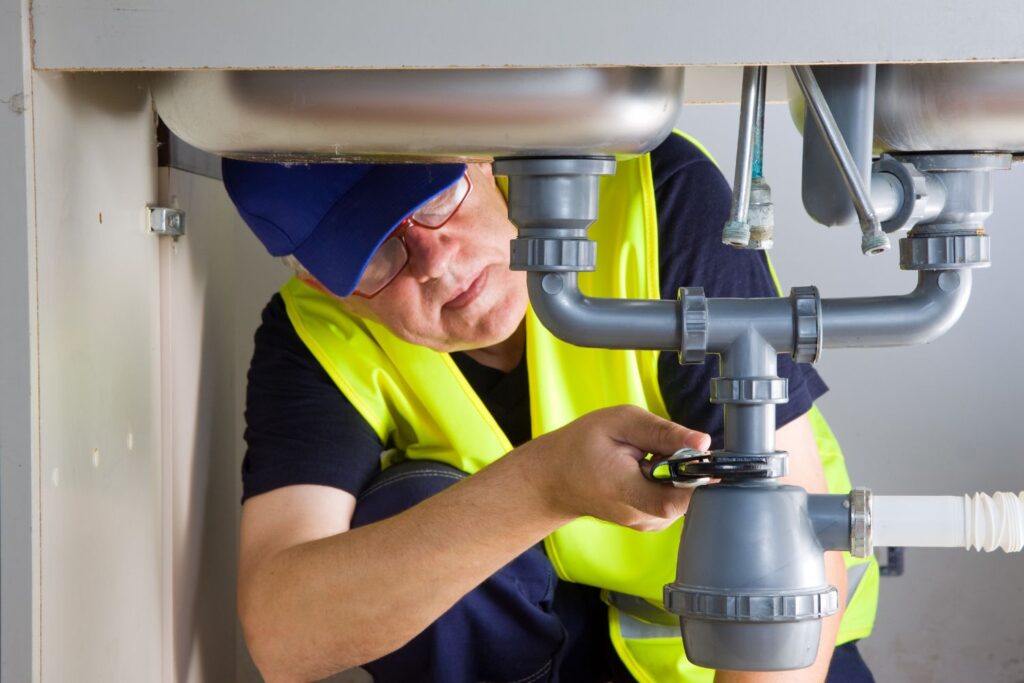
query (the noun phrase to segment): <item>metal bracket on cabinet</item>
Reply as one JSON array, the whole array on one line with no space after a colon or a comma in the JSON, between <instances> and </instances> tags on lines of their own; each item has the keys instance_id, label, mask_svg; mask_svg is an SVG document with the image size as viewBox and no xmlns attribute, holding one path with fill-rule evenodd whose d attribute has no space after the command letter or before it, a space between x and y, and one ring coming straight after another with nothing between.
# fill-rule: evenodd
<instances>
[{"instance_id":1,"label":"metal bracket on cabinet","mask_svg":"<svg viewBox=\"0 0 1024 683\"><path fill-rule=\"evenodd\" d=\"M146 206L149 232L161 236L179 237L185 235L185 212L175 208Z\"/></svg>"}]
</instances>

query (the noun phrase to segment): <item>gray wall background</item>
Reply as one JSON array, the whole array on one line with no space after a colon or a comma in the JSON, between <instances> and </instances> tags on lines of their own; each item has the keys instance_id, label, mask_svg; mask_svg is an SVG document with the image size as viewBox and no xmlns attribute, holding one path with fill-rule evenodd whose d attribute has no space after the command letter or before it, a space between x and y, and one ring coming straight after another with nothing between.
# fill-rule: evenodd
<instances>
[{"instance_id":1,"label":"gray wall background","mask_svg":"<svg viewBox=\"0 0 1024 683\"><path fill-rule=\"evenodd\" d=\"M993 267L976 273L974 295L960 323L947 336L923 348L827 350L817 367L832 390L819 402L843 446L854 485L868 486L877 494L954 494L1024 489L1022 400L1014 391L1024 384L1024 360L1020 357L1024 319L1019 302L1024 290L1014 258L1024 246L1018 222L1024 207L1024 171L1018 168L995 175L996 211L986 226L992 237ZM883 579L876 633L861 646L879 681L1024 681L1024 557L938 549L907 549L905 576ZM771 253L784 288L814 283L825 297L904 293L912 289L916 276L899 270L896 253L870 257L860 255L858 227L826 228L812 222L803 211L800 196L801 139L784 105L769 105L766 118L765 171L776 205L776 247ZM737 106L691 106L684 109L678 126L706 144L732 182L738 113Z\"/></svg>"}]
</instances>

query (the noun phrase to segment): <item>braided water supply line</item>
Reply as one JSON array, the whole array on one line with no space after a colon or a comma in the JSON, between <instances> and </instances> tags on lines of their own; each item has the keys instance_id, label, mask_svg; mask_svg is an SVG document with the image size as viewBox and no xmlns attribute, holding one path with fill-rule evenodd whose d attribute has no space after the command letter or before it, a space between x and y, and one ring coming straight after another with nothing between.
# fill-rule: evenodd
<instances>
[{"instance_id":1,"label":"braided water supply line","mask_svg":"<svg viewBox=\"0 0 1024 683\"><path fill-rule=\"evenodd\" d=\"M748 246L751 236L751 228L748 222L748 213L750 201L753 175L761 176L761 145L757 143L759 138L763 141L763 111L765 92L765 81L766 67L748 66L743 69L740 121L731 211L722 233L722 242L727 245L742 248ZM759 123L762 131L758 130Z\"/></svg>"}]
</instances>

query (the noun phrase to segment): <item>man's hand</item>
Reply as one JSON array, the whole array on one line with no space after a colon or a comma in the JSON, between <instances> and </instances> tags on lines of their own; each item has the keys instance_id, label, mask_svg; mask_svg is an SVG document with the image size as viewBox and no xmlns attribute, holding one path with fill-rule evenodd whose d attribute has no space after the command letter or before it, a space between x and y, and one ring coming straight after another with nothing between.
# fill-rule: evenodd
<instances>
[{"instance_id":1,"label":"man's hand","mask_svg":"<svg viewBox=\"0 0 1024 683\"><path fill-rule=\"evenodd\" d=\"M639 464L650 452L657 459L667 457L683 447L706 449L710 443L710 436L684 427L633 406L619 406L593 412L525 445L507 457L528 460L528 476L553 514L567 521L580 516L591 516L639 530L656 530L665 528L685 513L693 490L650 481L641 475Z\"/></svg>"}]
</instances>

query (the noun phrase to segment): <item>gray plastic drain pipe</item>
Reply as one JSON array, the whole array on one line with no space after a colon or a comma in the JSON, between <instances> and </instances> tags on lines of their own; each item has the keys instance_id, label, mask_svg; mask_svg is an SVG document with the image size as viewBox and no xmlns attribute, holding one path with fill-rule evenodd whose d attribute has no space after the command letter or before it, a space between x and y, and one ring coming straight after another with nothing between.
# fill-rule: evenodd
<instances>
[{"instance_id":1,"label":"gray plastic drain pipe","mask_svg":"<svg viewBox=\"0 0 1024 683\"><path fill-rule=\"evenodd\" d=\"M685 362L703 362L706 353L724 354L741 335L752 329L779 353L792 353L797 361L814 362L821 348L882 347L927 343L941 336L961 317L971 290L970 269L989 265L989 240L981 224L992 211L989 171L1010 168L1009 154L946 154L913 157L913 163L883 158L881 175L897 177L907 187L898 194L911 202L905 207L891 207L897 226L917 225L900 243L900 268L919 271L917 287L906 295L821 300L813 288L794 288L789 298L733 299L706 299L698 288L683 289L677 301L600 299L581 293L576 273L595 270L597 245L587 238L587 229L597 216L599 176L614 173L615 160L608 158L520 158L495 161L495 174L509 176L509 216L520 232L512 243L511 268L528 271L529 296L539 318L554 335L575 345L605 348L675 350Z\"/></svg>"},{"instance_id":2,"label":"gray plastic drain pipe","mask_svg":"<svg viewBox=\"0 0 1024 683\"><path fill-rule=\"evenodd\" d=\"M588 297L579 290L577 272L529 272L527 278L530 301L537 316L549 331L562 340L581 346L617 349L650 349L679 350L681 336L679 329L679 303L666 300L625 300Z\"/></svg>"},{"instance_id":3,"label":"gray plastic drain pipe","mask_svg":"<svg viewBox=\"0 0 1024 683\"><path fill-rule=\"evenodd\" d=\"M576 272L529 272L528 286L531 303L539 319L556 337L578 346L620 349L645 349L675 351L685 354L725 353L740 336L753 329L778 353L794 353L798 340L794 326L796 298L705 299L704 332L696 347L688 347L683 331L681 305L687 300L625 300L588 297L580 291ZM970 270L948 271L920 271L916 288L906 295L820 299L822 348L886 347L929 343L947 332L961 316L969 299L972 280Z\"/></svg>"},{"instance_id":4,"label":"gray plastic drain pipe","mask_svg":"<svg viewBox=\"0 0 1024 683\"><path fill-rule=\"evenodd\" d=\"M720 356L721 375L712 381L711 400L724 406L725 449L679 461L675 472L685 479L713 475L724 482L695 489L681 539L677 581L665 587L664 607L679 616L684 647L691 661L708 667L733 670L783 670L808 666L815 660L822 619L838 610L838 591L826 582L824 549L863 549L863 520L871 514L852 493L846 507L842 496L809 496L802 488L777 484L786 471L786 454L775 450L775 405L788 399L787 381L776 376L777 353L789 353L799 362L814 362L823 347L884 346L929 342L949 329L963 312L970 290L970 268L988 265L988 239L978 222L987 214L989 193L981 174L996 161L975 154L968 158L934 157L928 170L948 174L943 186L958 196L933 215L930 207L916 207L909 218L926 217L901 243L901 268L920 271L917 289L904 296L822 300L814 287L794 288L789 298L707 299L700 288L683 288L677 301L604 299L585 296L579 289L578 273L596 269L596 246L585 233L597 216L599 176L614 172L614 159L604 158L497 160L494 174L509 176L509 215L519 232L511 247L511 268L526 271L531 304L541 321L556 337L581 346L678 351L681 362L704 363L708 353Z\"/></svg>"},{"instance_id":5,"label":"gray plastic drain pipe","mask_svg":"<svg viewBox=\"0 0 1024 683\"><path fill-rule=\"evenodd\" d=\"M929 343L946 333L958 321L966 307L971 291L972 277L970 269L941 271L920 271L917 286L911 293L901 296L822 300L823 345L828 348L883 347Z\"/></svg>"}]
</instances>

